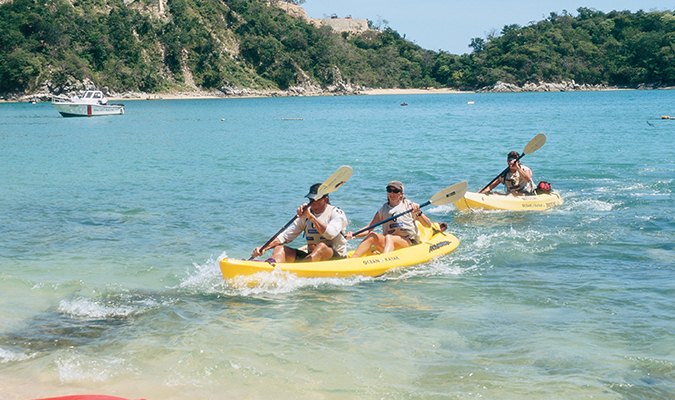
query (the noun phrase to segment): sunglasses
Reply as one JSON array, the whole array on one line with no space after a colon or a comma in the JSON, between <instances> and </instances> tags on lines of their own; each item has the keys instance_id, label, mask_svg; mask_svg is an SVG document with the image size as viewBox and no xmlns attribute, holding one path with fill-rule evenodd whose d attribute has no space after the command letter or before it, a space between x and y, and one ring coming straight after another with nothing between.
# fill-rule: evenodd
<instances>
[{"instance_id":1,"label":"sunglasses","mask_svg":"<svg viewBox=\"0 0 675 400\"><path fill-rule=\"evenodd\" d=\"M401 190L395 188L387 187L386 190L389 193L401 193Z\"/></svg>"}]
</instances>

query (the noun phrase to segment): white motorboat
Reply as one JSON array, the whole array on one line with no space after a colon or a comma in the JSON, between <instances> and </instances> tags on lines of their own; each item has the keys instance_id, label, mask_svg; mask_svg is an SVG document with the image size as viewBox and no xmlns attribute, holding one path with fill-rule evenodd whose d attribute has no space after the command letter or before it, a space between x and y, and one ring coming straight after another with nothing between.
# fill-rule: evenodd
<instances>
[{"instance_id":1,"label":"white motorboat","mask_svg":"<svg viewBox=\"0 0 675 400\"><path fill-rule=\"evenodd\" d=\"M108 104L108 101L101 91L93 90L86 90L82 97L74 96L70 99L56 97L52 99L52 104L63 117L82 117L112 115L124 115L124 105L120 104Z\"/></svg>"}]
</instances>

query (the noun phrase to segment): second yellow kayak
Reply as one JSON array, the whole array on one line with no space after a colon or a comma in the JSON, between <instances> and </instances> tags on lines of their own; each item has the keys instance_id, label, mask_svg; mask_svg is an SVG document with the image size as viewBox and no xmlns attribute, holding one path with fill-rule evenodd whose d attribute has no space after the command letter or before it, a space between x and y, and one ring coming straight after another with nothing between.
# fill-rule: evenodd
<instances>
[{"instance_id":1,"label":"second yellow kayak","mask_svg":"<svg viewBox=\"0 0 675 400\"><path fill-rule=\"evenodd\" d=\"M563 204L563 201L558 193L542 194L527 196L518 196L497 194L493 193L489 194L481 194L474 192L466 192L464 197L454 203L456 208L461 211L480 210L480 209L489 210L531 211L543 211L555 206Z\"/></svg>"}]
</instances>

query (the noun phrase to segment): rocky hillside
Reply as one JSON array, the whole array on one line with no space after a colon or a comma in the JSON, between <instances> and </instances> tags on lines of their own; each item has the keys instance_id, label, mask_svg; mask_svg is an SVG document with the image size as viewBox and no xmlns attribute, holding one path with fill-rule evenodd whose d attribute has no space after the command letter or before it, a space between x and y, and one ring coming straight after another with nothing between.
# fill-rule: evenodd
<instances>
[{"instance_id":1,"label":"rocky hillside","mask_svg":"<svg viewBox=\"0 0 675 400\"><path fill-rule=\"evenodd\" d=\"M389 27L379 30L367 29L368 22L349 18L322 20L309 19L302 9L276 0L51 0L14 0L0 5L0 98L9 99L64 94L94 86L114 95L168 94L178 92L220 93L230 95L296 95L356 93L364 87L381 88L415 88L444 87L469 90L509 91L586 90L609 87L657 88L675 85L675 14L671 11L636 12L616 11L606 13L579 7L577 15L551 13L549 18L526 26L506 25L500 34L471 40L472 53L460 55L425 50L407 40Z\"/></svg>"},{"instance_id":2,"label":"rocky hillside","mask_svg":"<svg viewBox=\"0 0 675 400\"><path fill-rule=\"evenodd\" d=\"M388 87L414 87L434 83L424 81L425 75L419 63L426 63L424 69L430 69L434 54L406 41L391 29L381 32L363 28L363 21L358 23L358 29L337 31L312 21L291 16L274 4L260 0L52 0L48 3L35 0L15 0L0 7L0 95L11 99L20 96L43 97L68 93L91 86L102 88L112 95L123 93L163 93L193 91L278 95L337 93L351 93L361 90L363 86Z\"/></svg>"}]
</instances>

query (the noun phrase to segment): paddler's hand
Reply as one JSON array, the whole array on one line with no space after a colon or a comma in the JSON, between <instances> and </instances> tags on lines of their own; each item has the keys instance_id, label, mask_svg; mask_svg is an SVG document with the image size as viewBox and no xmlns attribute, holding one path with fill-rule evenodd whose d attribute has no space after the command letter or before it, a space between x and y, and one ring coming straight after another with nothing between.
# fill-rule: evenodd
<instances>
[{"instance_id":1,"label":"paddler's hand","mask_svg":"<svg viewBox=\"0 0 675 400\"><path fill-rule=\"evenodd\" d=\"M261 256L264 252L263 250L262 252L262 247L256 247L252 253L251 254L252 257L257 257Z\"/></svg>"},{"instance_id":2,"label":"paddler's hand","mask_svg":"<svg viewBox=\"0 0 675 400\"><path fill-rule=\"evenodd\" d=\"M354 238L353 234L354 233L350 231L348 232L347 233L345 237L346 239L350 240Z\"/></svg>"},{"instance_id":3,"label":"paddler's hand","mask_svg":"<svg viewBox=\"0 0 675 400\"><path fill-rule=\"evenodd\" d=\"M310 217L310 208L308 204L304 204L298 208L296 212L298 218L302 218L307 219Z\"/></svg>"}]
</instances>

